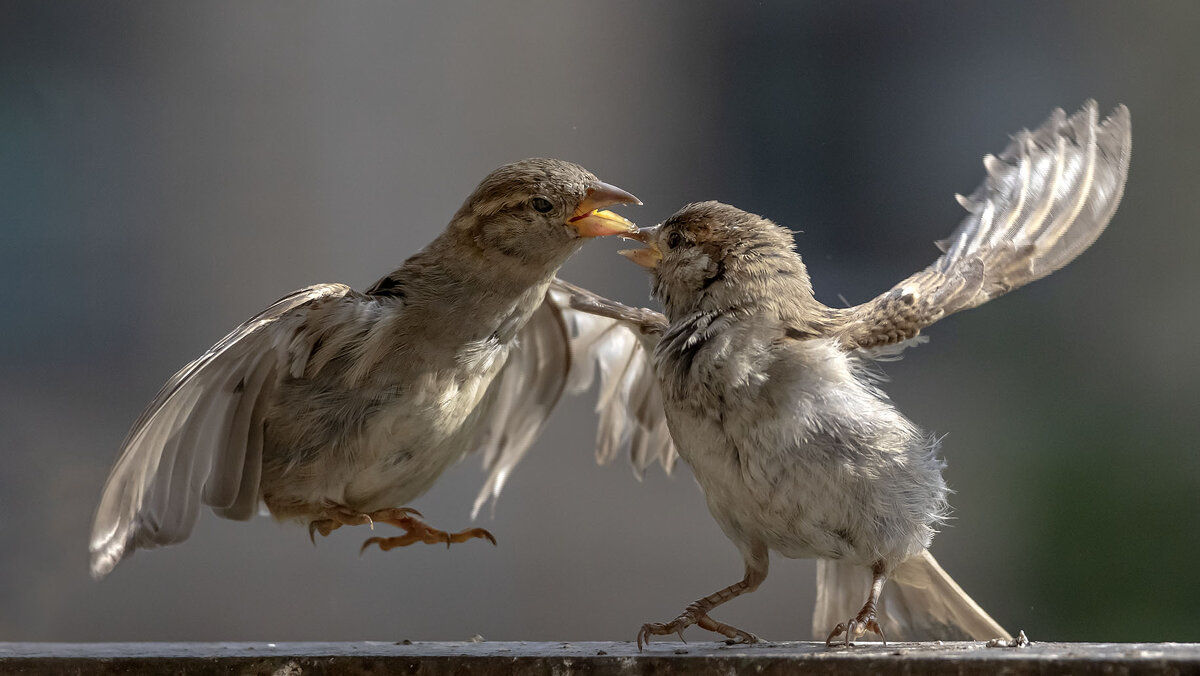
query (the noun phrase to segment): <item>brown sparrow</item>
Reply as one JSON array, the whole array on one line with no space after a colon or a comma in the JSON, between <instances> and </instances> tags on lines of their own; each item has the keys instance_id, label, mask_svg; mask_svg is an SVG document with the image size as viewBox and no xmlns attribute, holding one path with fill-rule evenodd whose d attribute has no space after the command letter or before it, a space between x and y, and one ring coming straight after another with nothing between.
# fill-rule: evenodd
<instances>
[{"instance_id":1,"label":"brown sparrow","mask_svg":"<svg viewBox=\"0 0 1200 676\"><path fill-rule=\"evenodd\" d=\"M549 291L556 270L591 237L630 233L634 224L603 208L638 201L632 194L602 182L581 166L553 159L529 159L497 168L479 184L437 239L363 293L341 284L322 284L295 291L255 315L169 379L130 430L103 491L90 541L92 575L101 578L133 550L171 544L187 539L203 504L226 519L248 520L262 505L276 519L301 521L323 536L342 525L388 523L406 530L404 536L367 539L385 549L417 542L446 543L493 536L481 527L451 534L428 527L406 503L428 491L444 470L475 450L482 451L491 474L479 501L498 493L508 472L536 437L567 382L570 357L561 291L556 304Z\"/></svg>"}]
</instances>

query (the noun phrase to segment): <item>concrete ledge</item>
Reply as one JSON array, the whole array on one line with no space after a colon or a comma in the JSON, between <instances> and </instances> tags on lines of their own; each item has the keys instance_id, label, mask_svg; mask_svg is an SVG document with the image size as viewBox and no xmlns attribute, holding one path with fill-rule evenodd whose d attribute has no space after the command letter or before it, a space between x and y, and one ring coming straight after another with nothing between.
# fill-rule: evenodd
<instances>
[{"instance_id":1,"label":"concrete ledge","mask_svg":"<svg viewBox=\"0 0 1200 676\"><path fill-rule=\"evenodd\" d=\"M583 642L561 643L527 642L366 642L356 643L0 643L0 673L51 674L279 674L470 674L483 675L525 673L586 674L679 674L703 672L781 674L807 673L824 674L904 673L908 674L1143 673L1200 674L1200 644L1034 643L1024 647L992 648L980 642L863 644L853 647L827 649L822 642L786 642L731 646L710 642L693 643L655 642L643 654L630 642Z\"/></svg>"}]
</instances>

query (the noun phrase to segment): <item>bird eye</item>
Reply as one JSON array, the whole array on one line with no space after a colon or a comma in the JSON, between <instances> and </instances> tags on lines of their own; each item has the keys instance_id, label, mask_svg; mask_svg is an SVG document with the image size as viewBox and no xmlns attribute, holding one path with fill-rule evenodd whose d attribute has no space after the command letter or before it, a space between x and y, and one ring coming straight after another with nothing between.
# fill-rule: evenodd
<instances>
[{"instance_id":1,"label":"bird eye","mask_svg":"<svg viewBox=\"0 0 1200 676\"><path fill-rule=\"evenodd\" d=\"M532 207L539 213L547 213L553 210L553 204L548 200L542 197L534 197L531 202Z\"/></svg>"},{"instance_id":2,"label":"bird eye","mask_svg":"<svg viewBox=\"0 0 1200 676\"><path fill-rule=\"evenodd\" d=\"M677 247L682 242L682 237L680 233L676 231L669 234L667 240L667 244L668 248L673 249Z\"/></svg>"}]
</instances>

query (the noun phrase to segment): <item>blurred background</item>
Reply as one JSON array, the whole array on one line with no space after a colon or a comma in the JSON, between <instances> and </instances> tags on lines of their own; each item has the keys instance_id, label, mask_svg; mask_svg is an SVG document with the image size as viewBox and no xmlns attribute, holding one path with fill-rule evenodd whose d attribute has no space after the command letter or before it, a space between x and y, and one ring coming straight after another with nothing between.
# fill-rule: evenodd
<instances>
[{"instance_id":1,"label":"blurred background","mask_svg":"<svg viewBox=\"0 0 1200 676\"><path fill-rule=\"evenodd\" d=\"M292 289L329 280L365 288L435 236L476 183L497 165L538 154L574 160L646 201L622 213L652 225L689 201L720 198L793 227L822 301L862 302L929 262L963 214L951 195L971 192L984 176L980 158L1060 106L1072 111L1090 97L1133 110L1135 149L1126 196L1107 233L1075 263L1049 279L932 328L930 343L887 367L890 394L914 421L943 435L955 518L933 543L937 558L999 622L1036 640L1200 641L1200 458L1197 440L1200 132L1200 4L1093 2L888 3L556 2L4 2L0 5L0 458L0 640L463 640L631 640L642 622L668 620L691 601L741 578L741 559L711 519L686 466L636 482L626 463L594 466L592 395L566 401L484 524L500 541L357 554L366 529L345 528L312 546L302 527L223 521L206 512L188 543L139 553L98 584L87 574L87 535L101 487L127 428L167 377L249 316ZM776 640L808 638L813 596L813 562L777 559L763 588L722 608L718 618ZM564 268L563 277L630 303L649 303L647 279L606 241L590 245ZM484 476L472 456L414 504L436 526L461 529Z\"/></svg>"}]
</instances>

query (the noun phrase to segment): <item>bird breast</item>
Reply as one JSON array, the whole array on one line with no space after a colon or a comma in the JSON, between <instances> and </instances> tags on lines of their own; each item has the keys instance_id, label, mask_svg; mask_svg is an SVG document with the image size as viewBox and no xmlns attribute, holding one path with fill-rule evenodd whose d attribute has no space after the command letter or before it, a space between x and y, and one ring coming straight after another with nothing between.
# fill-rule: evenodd
<instances>
[{"instance_id":1,"label":"bird breast","mask_svg":"<svg viewBox=\"0 0 1200 676\"><path fill-rule=\"evenodd\" d=\"M318 505L331 501L364 512L404 505L428 490L442 472L472 450L476 435L471 416L506 358L507 347L490 340L458 352L457 360L425 362L412 359L379 372L390 374L386 379L375 379L352 390L336 390L311 382L295 382L288 398L296 404L283 407L271 422L270 447L264 461L263 491L269 504Z\"/></svg>"},{"instance_id":2,"label":"bird breast","mask_svg":"<svg viewBox=\"0 0 1200 676\"><path fill-rule=\"evenodd\" d=\"M733 322L689 347L690 353L672 354L660 347L655 357L663 369L665 409L673 437L704 491L711 512L728 536L736 542L759 542L789 557L847 559L868 565L879 559L901 559L927 545L944 504L945 488L940 475L941 464L932 455L933 443L895 410L883 395L858 373L852 361L829 339L778 342L755 321Z\"/></svg>"}]
</instances>

